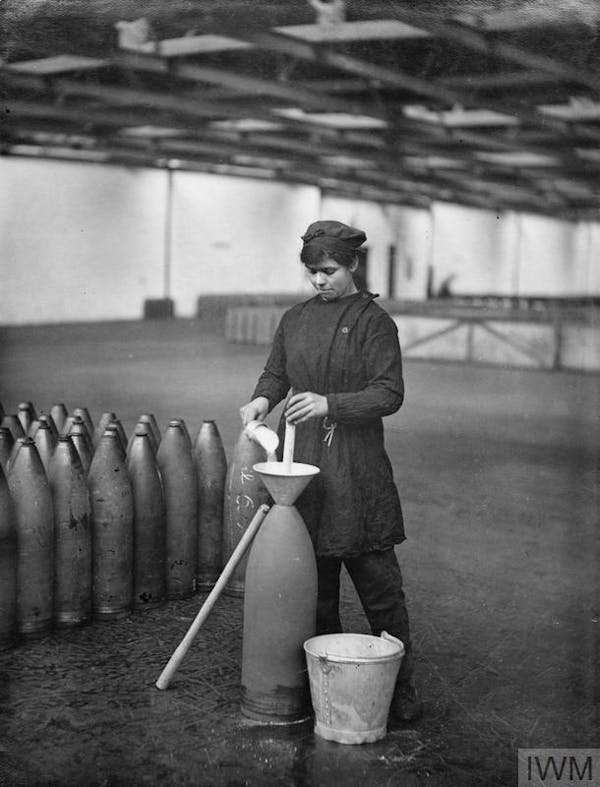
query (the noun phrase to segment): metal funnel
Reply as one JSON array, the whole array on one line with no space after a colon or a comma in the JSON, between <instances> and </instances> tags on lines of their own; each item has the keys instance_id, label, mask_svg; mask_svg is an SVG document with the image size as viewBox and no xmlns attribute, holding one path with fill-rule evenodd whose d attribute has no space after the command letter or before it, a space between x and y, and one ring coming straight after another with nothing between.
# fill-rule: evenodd
<instances>
[{"instance_id":1,"label":"metal funnel","mask_svg":"<svg viewBox=\"0 0 600 787\"><path fill-rule=\"evenodd\" d=\"M254 465L253 469L257 472L276 504L284 506L293 506L296 500L308 484L313 476L319 473L320 469L316 466L302 463L292 463L290 472L286 470L283 462L262 462Z\"/></svg>"}]
</instances>

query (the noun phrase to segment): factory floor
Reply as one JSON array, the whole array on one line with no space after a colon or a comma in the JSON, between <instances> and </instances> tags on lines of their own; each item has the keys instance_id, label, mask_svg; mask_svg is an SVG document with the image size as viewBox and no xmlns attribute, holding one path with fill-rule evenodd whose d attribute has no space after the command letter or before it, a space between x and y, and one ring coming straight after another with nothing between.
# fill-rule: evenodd
<instances>
[{"instance_id":1,"label":"factory floor","mask_svg":"<svg viewBox=\"0 0 600 787\"><path fill-rule=\"evenodd\" d=\"M167 691L156 690L154 682L194 618L205 596L179 601L111 623L96 622L77 630L56 632L0 653L0 786L96 787L189 785L222 787L449 786L516 786L518 748L591 748L599 742L600 658L599 498L600 376L439 363L406 362L406 401L400 412L386 419L386 440L404 508L409 539L397 549L404 575L417 659L417 678L425 703L425 716L416 724L392 728L379 743L352 746L328 742L314 735L311 723L268 727L244 721L238 709L242 634L242 599L221 595ZM203 419L215 419L229 456L240 431L238 407L249 397L267 349L226 344L219 331L195 319L0 329L0 400L7 412L15 412L19 401L30 400L42 411L63 400L69 409L86 405L96 420L103 411L115 410L129 433L141 413L154 412L162 429L170 418L183 417L193 435ZM346 631L369 632L354 591L345 575L342 614Z\"/></svg>"}]
</instances>

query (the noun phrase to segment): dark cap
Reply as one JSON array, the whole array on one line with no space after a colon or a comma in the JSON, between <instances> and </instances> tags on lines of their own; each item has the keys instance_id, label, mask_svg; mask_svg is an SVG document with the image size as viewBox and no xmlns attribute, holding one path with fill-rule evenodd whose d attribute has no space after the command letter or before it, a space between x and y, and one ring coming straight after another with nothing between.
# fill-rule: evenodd
<instances>
[{"instance_id":1,"label":"dark cap","mask_svg":"<svg viewBox=\"0 0 600 787\"><path fill-rule=\"evenodd\" d=\"M312 246L318 246L323 249L333 251L337 250L346 251L350 251L358 249L366 240L366 234L360 230L337 221L326 221L318 221L310 224L302 238L305 247L309 244Z\"/></svg>"}]
</instances>

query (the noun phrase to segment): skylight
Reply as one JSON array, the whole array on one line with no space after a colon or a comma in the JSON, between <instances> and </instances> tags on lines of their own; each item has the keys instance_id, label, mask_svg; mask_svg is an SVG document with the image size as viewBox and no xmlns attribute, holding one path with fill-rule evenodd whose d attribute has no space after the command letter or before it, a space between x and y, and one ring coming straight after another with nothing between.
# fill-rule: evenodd
<instances>
[{"instance_id":1,"label":"skylight","mask_svg":"<svg viewBox=\"0 0 600 787\"><path fill-rule=\"evenodd\" d=\"M408 105L403 108L403 113L409 118L451 127L472 126L483 126L518 125L519 121L516 117L484 109L465 110L461 108L454 108L450 110L435 111L420 105Z\"/></svg>"},{"instance_id":2,"label":"skylight","mask_svg":"<svg viewBox=\"0 0 600 787\"><path fill-rule=\"evenodd\" d=\"M384 19L371 21L339 22L331 25L323 24L314 24L287 26L274 28L275 31L292 37L314 42L327 42L365 40L421 38L431 36L428 32L393 19Z\"/></svg>"},{"instance_id":3,"label":"skylight","mask_svg":"<svg viewBox=\"0 0 600 787\"><path fill-rule=\"evenodd\" d=\"M387 128L386 122L380 119L368 116L342 113L306 113L304 110L296 108L274 109L275 113L291 119L337 128L350 129L354 128L359 129L366 129Z\"/></svg>"}]
</instances>

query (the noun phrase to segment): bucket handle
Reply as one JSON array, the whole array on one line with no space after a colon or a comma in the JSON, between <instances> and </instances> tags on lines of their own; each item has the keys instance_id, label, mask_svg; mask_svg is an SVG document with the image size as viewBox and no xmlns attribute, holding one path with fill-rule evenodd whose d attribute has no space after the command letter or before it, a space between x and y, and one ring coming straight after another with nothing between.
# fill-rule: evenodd
<instances>
[{"instance_id":1,"label":"bucket handle","mask_svg":"<svg viewBox=\"0 0 600 787\"><path fill-rule=\"evenodd\" d=\"M380 635L381 638L399 646L401 655L404 655L405 651L404 645L401 640L385 631L382 631Z\"/></svg>"}]
</instances>

